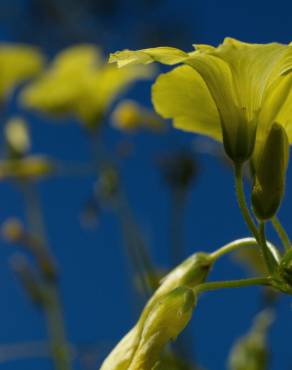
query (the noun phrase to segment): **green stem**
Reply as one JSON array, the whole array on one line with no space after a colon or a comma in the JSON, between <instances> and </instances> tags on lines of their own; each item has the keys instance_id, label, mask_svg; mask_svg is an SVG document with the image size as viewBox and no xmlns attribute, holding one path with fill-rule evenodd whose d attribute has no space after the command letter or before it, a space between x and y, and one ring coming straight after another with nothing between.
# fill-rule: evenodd
<instances>
[{"instance_id":1,"label":"green stem","mask_svg":"<svg viewBox=\"0 0 292 370\"><path fill-rule=\"evenodd\" d=\"M171 195L172 199L171 199L170 222L170 234L171 238L170 243L170 255L171 267L174 267L182 261L184 254L183 226L184 216L184 210L186 202L187 196L185 187L178 189L174 189Z\"/></svg>"},{"instance_id":2,"label":"green stem","mask_svg":"<svg viewBox=\"0 0 292 370\"><path fill-rule=\"evenodd\" d=\"M264 258L269 272L272 274L274 270L275 266L275 262L274 258L270 252L268 248L265 233L265 222L261 221L260 220L259 227L259 244L260 244L263 255Z\"/></svg>"},{"instance_id":3,"label":"green stem","mask_svg":"<svg viewBox=\"0 0 292 370\"><path fill-rule=\"evenodd\" d=\"M60 306L60 302L57 289L52 283L51 286L46 286L46 290L47 302L45 311L47 320L48 331L50 344L51 352L55 365L56 370L71 370L71 360L70 349L67 343L66 339L66 335L63 323L62 311Z\"/></svg>"},{"instance_id":4,"label":"green stem","mask_svg":"<svg viewBox=\"0 0 292 370\"><path fill-rule=\"evenodd\" d=\"M288 251L291 247L291 243L289 237L281 223L279 219L275 216L274 216L271 221L273 226L277 233L286 251Z\"/></svg>"},{"instance_id":5,"label":"green stem","mask_svg":"<svg viewBox=\"0 0 292 370\"><path fill-rule=\"evenodd\" d=\"M215 261L219 258L226 254L231 252L239 248L258 245L257 240L254 238L248 237L250 238L244 238L233 241L225 245L212 253L211 256L212 260Z\"/></svg>"},{"instance_id":6,"label":"green stem","mask_svg":"<svg viewBox=\"0 0 292 370\"><path fill-rule=\"evenodd\" d=\"M241 163L239 164L235 164L235 185L237 198L239 206L240 209L244 219L249 229L259 243L259 239L257 227L251 215L247 205L244 191L243 182L242 169L242 165Z\"/></svg>"},{"instance_id":7,"label":"green stem","mask_svg":"<svg viewBox=\"0 0 292 370\"><path fill-rule=\"evenodd\" d=\"M252 278L236 280L224 281L207 282L199 285L195 288L194 287L194 292L198 294L202 293L203 292L216 290L228 288L236 288L254 286L259 285L263 285L267 286L271 285L271 278L269 277L260 277L256 278Z\"/></svg>"},{"instance_id":8,"label":"green stem","mask_svg":"<svg viewBox=\"0 0 292 370\"><path fill-rule=\"evenodd\" d=\"M43 307L46 316L52 356L57 370L71 370L71 356L65 333L64 321L62 316L62 312L57 283L51 281L44 273L44 283L46 300ZM48 250L48 244L40 205L36 189L34 189L31 183L25 183L22 187L23 192L26 203L27 216L31 232L40 240L40 243L36 243L34 247L39 248L40 254L43 249Z\"/></svg>"}]
</instances>

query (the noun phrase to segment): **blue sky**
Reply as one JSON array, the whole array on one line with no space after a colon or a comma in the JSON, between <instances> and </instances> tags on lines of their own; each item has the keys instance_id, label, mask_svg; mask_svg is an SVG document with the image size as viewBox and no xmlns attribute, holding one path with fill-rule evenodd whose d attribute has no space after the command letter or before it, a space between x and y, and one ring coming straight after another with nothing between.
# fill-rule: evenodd
<instances>
[{"instance_id":1,"label":"blue sky","mask_svg":"<svg viewBox=\"0 0 292 370\"><path fill-rule=\"evenodd\" d=\"M291 3L287 1L203 1L116 1L109 13L102 13L100 8L94 13L84 11L74 15L80 24L69 23L68 29L62 29L56 19L47 18L44 11L46 1L2 0L0 6L0 38L4 41L29 42L40 45L50 56L61 47L80 41L97 42L107 53L117 49L155 46L164 42L185 49L191 48L192 43L218 43L227 35L251 42L290 41L291 37ZM137 317L131 280L131 270L125 257L119 224L110 210L104 212L97 229L84 229L80 223L80 213L93 188L95 179L93 175L77 178L72 176L52 178L37 184L51 246L61 271L60 284L69 339L83 348L97 344L102 357L123 334L127 332ZM156 264L166 268L169 263L169 194L155 165L157 158L182 148L192 148L196 136L170 129L168 135L156 136L150 134L124 135L107 126L103 132L105 145L110 149L123 142L131 143L136 153L121 162L122 178L136 222L141 230ZM200 174L189 195L186 208L184 229L185 257L197 250L210 251L233 239L249 235L236 206L232 174L230 169L208 154L198 154ZM241 290L218 292L204 295L194 315L191 326L195 339L195 352L203 367L210 370L223 369L229 349L235 338L247 330L260 305L258 288L249 288ZM0 249L0 294L2 298L0 308L0 345L16 342L45 340L46 330L41 312L32 306L10 268L9 262L13 249L2 241ZM88 163L92 155L87 136L77 122L56 123L21 110L13 101L2 114L2 122L15 113L23 113L30 123L34 153L43 152L62 161ZM290 345L292 332L291 297L283 296L279 301L276 321L272 329L273 369L292 369L292 358ZM16 186L9 183L0 183L0 221L16 216L25 219L23 200ZM210 278L224 279L245 277L245 270L225 258L214 269ZM16 370L20 369L41 370L51 369L51 363L44 359L0 363L0 370ZM292 232L291 186L292 186L291 168L288 177L286 198L280 216L288 231ZM126 95L150 107L150 83L139 84ZM63 1L68 12L77 1ZM76 370L81 366L76 361Z\"/></svg>"}]
</instances>

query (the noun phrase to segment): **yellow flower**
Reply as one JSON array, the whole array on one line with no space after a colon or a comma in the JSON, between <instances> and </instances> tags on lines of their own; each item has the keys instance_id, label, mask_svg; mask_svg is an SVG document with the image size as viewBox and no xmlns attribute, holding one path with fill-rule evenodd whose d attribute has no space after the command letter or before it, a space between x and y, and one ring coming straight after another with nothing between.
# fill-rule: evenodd
<instances>
[{"instance_id":1,"label":"yellow flower","mask_svg":"<svg viewBox=\"0 0 292 370\"><path fill-rule=\"evenodd\" d=\"M104 63L100 50L96 46L87 44L81 44L67 49L58 54L46 72L37 80L29 85L23 92L21 98L22 102L26 107L31 108L55 115L68 114L75 116L90 127L95 126L113 101L128 85L138 79L142 79L149 78L152 74L152 69L142 66L129 67L124 70L120 70L114 66L109 65Z\"/></svg>"},{"instance_id":2,"label":"yellow flower","mask_svg":"<svg viewBox=\"0 0 292 370\"><path fill-rule=\"evenodd\" d=\"M38 49L27 45L3 43L4 44L0 44L0 68L1 72L0 83L0 100L3 101L13 90L20 83L36 75L42 70L44 63L44 58Z\"/></svg>"},{"instance_id":3,"label":"yellow flower","mask_svg":"<svg viewBox=\"0 0 292 370\"><path fill-rule=\"evenodd\" d=\"M255 150L255 160L258 155L273 123L276 122L284 127L287 133L290 143L292 143L292 93L291 89L292 79L292 45L285 45L277 43L263 44L251 44L238 41L227 37L223 43L216 48L208 45L195 45L195 50L188 53L172 48L158 48L135 51L124 50L111 55L110 62L116 62L120 66L157 61L169 65L180 63L184 64L165 74L161 74L153 86L152 98L156 111L165 118L172 118L176 127L185 130L205 135L224 143L225 150L231 159L236 162L242 162L248 159Z\"/></svg>"}]
</instances>

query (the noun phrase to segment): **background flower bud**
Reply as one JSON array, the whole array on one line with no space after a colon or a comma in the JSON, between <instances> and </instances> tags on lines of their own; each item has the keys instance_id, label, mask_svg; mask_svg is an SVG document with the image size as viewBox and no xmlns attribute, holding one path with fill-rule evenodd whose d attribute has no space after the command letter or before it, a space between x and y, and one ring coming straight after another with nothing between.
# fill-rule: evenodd
<instances>
[{"instance_id":1,"label":"background flower bud","mask_svg":"<svg viewBox=\"0 0 292 370\"><path fill-rule=\"evenodd\" d=\"M256 316L253 326L248 334L237 341L231 352L229 359L228 368L230 370L265 370L267 369L269 353L268 348L266 341L267 332L269 328L273 321L273 313L269 310L265 310Z\"/></svg>"},{"instance_id":2,"label":"background flower bud","mask_svg":"<svg viewBox=\"0 0 292 370\"><path fill-rule=\"evenodd\" d=\"M254 184L252 192L252 203L254 211L258 219L265 220L272 218L278 210L285 191L285 181L289 155L289 144L286 132L282 126L276 123L274 123L269 133L256 169Z\"/></svg>"}]
</instances>

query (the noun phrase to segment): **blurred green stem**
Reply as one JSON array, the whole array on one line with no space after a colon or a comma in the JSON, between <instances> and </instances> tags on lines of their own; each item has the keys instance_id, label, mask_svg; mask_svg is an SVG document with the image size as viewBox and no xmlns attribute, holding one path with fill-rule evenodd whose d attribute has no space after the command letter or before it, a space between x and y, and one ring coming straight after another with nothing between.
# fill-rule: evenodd
<instances>
[{"instance_id":1,"label":"blurred green stem","mask_svg":"<svg viewBox=\"0 0 292 370\"><path fill-rule=\"evenodd\" d=\"M175 267L179 263L181 262L184 256L183 226L184 211L186 198L186 188L180 188L172 190L171 209L170 232L170 251L171 267Z\"/></svg>"},{"instance_id":2,"label":"blurred green stem","mask_svg":"<svg viewBox=\"0 0 292 370\"><path fill-rule=\"evenodd\" d=\"M66 338L64 323L58 289L56 281L51 280L44 275L44 288L45 302L43 308L46 315L47 321L50 344L52 356L54 361L56 370L71 370L72 368L70 350ZM37 191L32 183L27 182L22 184L22 190L25 198L27 215L30 229L33 235L35 235L41 242L36 244L39 248L48 248L48 244L41 209L39 202Z\"/></svg>"},{"instance_id":3,"label":"blurred green stem","mask_svg":"<svg viewBox=\"0 0 292 370\"><path fill-rule=\"evenodd\" d=\"M279 219L275 216L274 216L271 221L273 226L277 233L286 251L288 251L291 247L291 243L289 237L281 223Z\"/></svg>"},{"instance_id":4,"label":"blurred green stem","mask_svg":"<svg viewBox=\"0 0 292 370\"><path fill-rule=\"evenodd\" d=\"M156 282L156 271L153 266L145 245L145 243L138 227L134 221L128 202L120 183L117 190L117 191L112 201L121 226L126 248L127 248L127 254L134 272L138 277L140 284L143 289L143 294L147 300L153 290L153 286L158 285L158 278ZM98 173L110 166L117 170L117 167L111 157L110 153L106 152L102 142L101 131L95 132L89 131L89 139L92 145L94 157L94 159ZM149 278L154 279L155 280L152 285Z\"/></svg>"}]
</instances>

